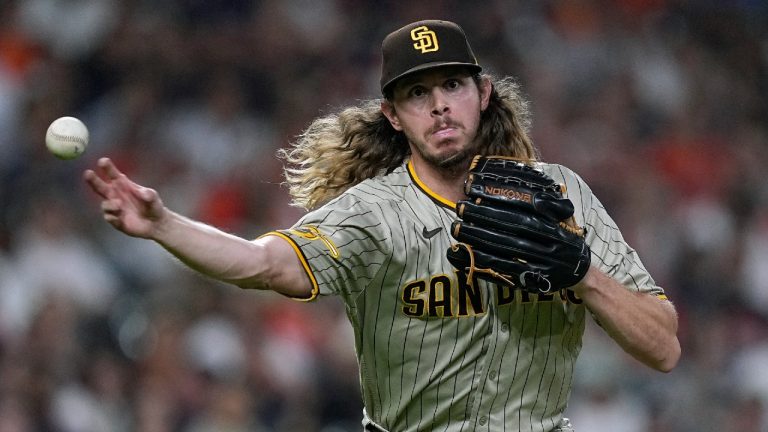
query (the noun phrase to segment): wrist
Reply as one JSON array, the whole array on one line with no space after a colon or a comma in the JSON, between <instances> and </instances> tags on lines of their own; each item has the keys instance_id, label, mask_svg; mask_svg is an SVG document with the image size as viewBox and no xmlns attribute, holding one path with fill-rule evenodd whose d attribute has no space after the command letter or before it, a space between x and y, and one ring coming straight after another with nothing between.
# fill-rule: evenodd
<instances>
[{"instance_id":1,"label":"wrist","mask_svg":"<svg viewBox=\"0 0 768 432\"><path fill-rule=\"evenodd\" d=\"M182 222L183 218L182 216L164 207L158 211L158 215L153 222L153 228L150 235L150 238L155 241L162 244L167 244L173 237L174 230L177 225Z\"/></svg>"},{"instance_id":2,"label":"wrist","mask_svg":"<svg viewBox=\"0 0 768 432\"><path fill-rule=\"evenodd\" d=\"M576 294L580 298L584 299L588 295L598 287L597 279L599 272L594 266L590 266L584 277L571 288Z\"/></svg>"}]
</instances>

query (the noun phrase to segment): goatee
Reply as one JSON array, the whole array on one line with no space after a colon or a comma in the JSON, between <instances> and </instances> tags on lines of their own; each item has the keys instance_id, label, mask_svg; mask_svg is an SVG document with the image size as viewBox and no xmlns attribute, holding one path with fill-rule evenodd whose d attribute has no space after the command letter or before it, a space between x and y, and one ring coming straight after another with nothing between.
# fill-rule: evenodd
<instances>
[{"instance_id":1,"label":"goatee","mask_svg":"<svg viewBox=\"0 0 768 432\"><path fill-rule=\"evenodd\" d=\"M437 166L440 170L446 174L446 177L452 177L458 175L464 175L468 170L472 160L476 152L474 148L470 148L464 149L454 154L444 158L427 158L427 160Z\"/></svg>"}]
</instances>

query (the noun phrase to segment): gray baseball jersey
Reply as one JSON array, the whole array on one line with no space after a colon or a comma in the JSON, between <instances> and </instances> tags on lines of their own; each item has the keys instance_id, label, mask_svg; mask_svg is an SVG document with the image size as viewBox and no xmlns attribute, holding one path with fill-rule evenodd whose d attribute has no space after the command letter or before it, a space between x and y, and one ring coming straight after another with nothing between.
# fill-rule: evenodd
<instances>
[{"instance_id":1,"label":"gray baseball jersey","mask_svg":"<svg viewBox=\"0 0 768 432\"><path fill-rule=\"evenodd\" d=\"M535 295L478 280L471 284L446 260L446 251L454 241L448 232L455 217L455 204L437 195L419 180L410 164L405 164L389 174L364 181L321 208L306 215L290 229L268 233L282 237L293 245L313 285L312 299L319 295L340 295L354 330L362 393L368 417L390 431L551 431L559 422L568 402L576 359L582 345L586 308L571 290ZM615 224L581 178L563 166L542 163L538 167L565 185L576 209L576 222L588 229L587 240L593 253L592 263L630 289L663 296L631 247L627 245Z\"/></svg>"}]
</instances>

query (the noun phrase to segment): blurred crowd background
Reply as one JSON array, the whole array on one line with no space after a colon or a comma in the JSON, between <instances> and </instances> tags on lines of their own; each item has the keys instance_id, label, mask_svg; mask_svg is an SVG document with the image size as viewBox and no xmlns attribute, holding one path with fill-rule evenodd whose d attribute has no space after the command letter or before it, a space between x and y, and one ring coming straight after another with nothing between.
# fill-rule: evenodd
<instances>
[{"instance_id":1,"label":"blurred crowd background","mask_svg":"<svg viewBox=\"0 0 768 432\"><path fill-rule=\"evenodd\" d=\"M307 305L262 292L249 292L207 280L184 268L153 243L122 236L101 219L96 197L85 189L80 175L101 156L108 156L139 183L156 188L170 208L248 238L291 225L302 213L290 204L275 151L291 142L314 117L378 96L380 40L389 32L415 19L452 19L463 25L487 73L517 76L533 105L533 135L544 160L569 165L588 181L680 312L681 363L670 375L652 372L627 356L590 322L568 414L582 432L768 432L768 4L763 0L549 0L545 1L225 0L0 0L0 432L53 432L358 431L362 409L351 332L338 299L329 298ZM91 128L91 143L83 158L60 161L45 151L44 135L49 122L63 115L77 115Z\"/></svg>"}]
</instances>

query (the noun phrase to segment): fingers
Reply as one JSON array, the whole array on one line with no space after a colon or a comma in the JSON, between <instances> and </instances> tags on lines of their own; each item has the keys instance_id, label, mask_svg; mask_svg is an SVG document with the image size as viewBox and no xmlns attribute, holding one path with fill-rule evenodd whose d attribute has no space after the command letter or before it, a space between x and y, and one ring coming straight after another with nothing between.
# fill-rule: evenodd
<instances>
[{"instance_id":1,"label":"fingers","mask_svg":"<svg viewBox=\"0 0 768 432\"><path fill-rule=\"evenodd\" d=\"M103 198L108 198L111 189L109 183L103 179L93 170L88 169L84 172L83 177L84 181L90 186L93 191ZM117 178L120 174L110 159L106 158L100 158L97 162L97 170L108 179L113 180Z\"/></svg>"},{"instance_id":2,"label":"fingers","mask_svg":"<svg viewBox=\"0 0 768 432\"><path fill-rule=\"evenodd\" d=\"M142 186L130 180L126 175L116 168L115 164L108 158L102 158L97 161L97 168L83 171L83 179L101 199L101 211L105 220L119 229L123 228L126 218L138 217L139 219L156 217L162 210L162 203L157 192L153 189Z\"/></svg>"},{"instance_id":3,"label":"fingers","mask_svg":"<svg viewBox=\"0 0 768 432\"><path fill-rule=\"evenodd\" d=\"M108 181L117 183L135 198L143 202L148 203L154 199L156 194L153 190L142 186L130 180L125 174L118 170L115 164L108 158L105 157L98 160L97 165L103 175Z\"/></svg>"},{"instance_id":4,"label":"fingers","mask_svg":"<svg viewBox=\"0 0 768 432\"><path fill-rule=\"evenodd\" d=\"M104 181L92 170L86 170L83 175L84 181L90 186L93 191L103 198L108 198L109 193L110 189L109 185Z\"/></svg>"},{"instance_id":5,"label":"fingers","mask_svg":"<svg viewBox=\"0 0 768 432\"><path fill-rule=\"evenodd\" d=\"M141 189L136 185L129 181L125 175L117 169L113 162L108 158L100 158L97 162L97 166L96 171L88 169L83 173L83 178L88 185L99 195L103 198L110 198L112 195L120 186L116 186L121 183L128 186L128 189Z\"/></svg>"},{"instance_id":6,"label":"fingers","mask_svg":"<svg viewBox=\"0 0 768 432\"><path fill-rule=\"evenodd\" d=\"M155 191L149 188L139 186L132 189L132 194L139 200L145 203L145 204L149 204L155 199L156 193Z\"/></svg>"},{"instance_id":7,"label":"fingers","mask_svg":"<svg viewBox=\"0 0 768 432\"><path fill-rule=\"evenodd\" d=\"M101 209L104 214L110 214L118 216L122 210L120 201L112 199L113 200L105 200L101 202Z\"/></svg>"},{"instance_id":8,"label":"fingers","mask_svg":"<svg viewBox=\"0 0 768 432\"><path fill-rule=\"evenodd\" d=\"M97 160L97 165L101 172L109 179L113 180L117 180L122 174L117 168L114 164L109 158L104 157Z\"/></svg>"}]
</instances>

